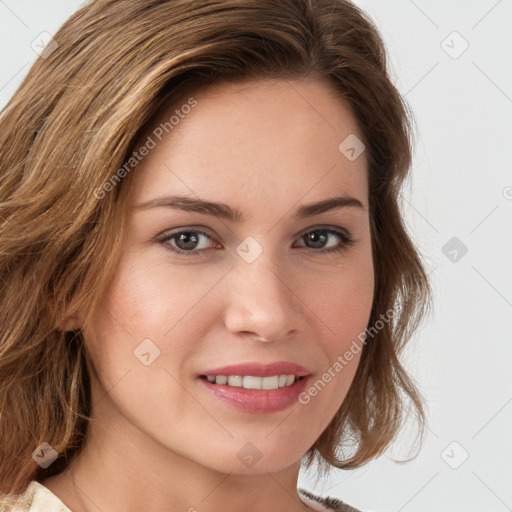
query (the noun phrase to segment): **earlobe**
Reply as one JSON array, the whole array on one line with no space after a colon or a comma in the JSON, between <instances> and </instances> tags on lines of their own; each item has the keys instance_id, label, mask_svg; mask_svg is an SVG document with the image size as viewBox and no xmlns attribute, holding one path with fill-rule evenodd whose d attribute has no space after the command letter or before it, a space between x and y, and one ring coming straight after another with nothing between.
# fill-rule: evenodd
<instances>
[{"instance_id":1,"label":"earlobe","mask_svg":"<svg viewBox=\"0 0 512 512\"><path fill-rule=\"evenodd\" d=\"M71 315L67 316L63 315L59 315L59 320L56 325L56 329L62 332L65 332L77 330L80 328L79 323L77 320L76 315Z\"/></svg>"}]
</instances>

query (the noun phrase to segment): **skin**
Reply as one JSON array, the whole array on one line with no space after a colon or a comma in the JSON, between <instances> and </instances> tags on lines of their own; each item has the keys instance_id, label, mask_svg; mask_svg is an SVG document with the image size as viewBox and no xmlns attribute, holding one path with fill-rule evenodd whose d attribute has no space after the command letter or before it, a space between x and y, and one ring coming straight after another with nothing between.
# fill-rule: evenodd
<instances>
[{"instance_id":1,"label":"skin","mask_svg":"<svg viewBox=\"0 0 512 512\"><path fill-rule=\"evenodd\" d=\"M96 511L248 511L253 512L310 510L298 497L297 484L301 458L329 424L345 398L359 362L360 353L307 404L296 403L284 410L263 415L240 411L210 395L197 377L200 371L238 362L292 361L310 369L313 384L367 327L372 304L374 280L368 206L367 162L364 154L350 162L337 147L351 133L363 139L351 111L326 83L311 79L292 82L278 79L216 85L196 95L198 104L134 170L128 235L114 276L88 323L78 314L65 320L64 329L81 327L98 377L92 374L93 420L83 452L65 472L41 482L75 512ZM248 219L238 224L225 219L163 207L136 209L136 204L172 193L224 203L241 210ZM202 227L211 236L198 239L202 255L176 255L164 247L183 248L176 239L156 243L155 237L180 228ZM343 194L357 198L364 206L338 209L297 221L293 215L297 207ZM340 252L325 253L321 250L343 244L335 235L329 235L323 246L311 244L304 235L323 225L348 231L356 242ZM160 348L160 356L146 367L134 356L133 351L147 337ZM237 246L249 235L264 249L261 255L250 265L236 253ZM236 455L248 441L261 453L260 461L248 468ZM168 110L160 119L169 119L175 109Z\"/></svg>"}]
</instances>

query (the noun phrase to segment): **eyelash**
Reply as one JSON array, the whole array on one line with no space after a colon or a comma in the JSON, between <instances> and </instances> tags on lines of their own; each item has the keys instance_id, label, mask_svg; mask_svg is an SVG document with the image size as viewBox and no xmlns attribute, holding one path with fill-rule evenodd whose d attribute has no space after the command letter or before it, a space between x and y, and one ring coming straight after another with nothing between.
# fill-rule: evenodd
<instances>
[{"instance_id":1,"label":"eyelash","mask_svg":"<svg viewBox=\"0 0 512 512\"><path fill-rule=\"evenodd\" d=\"M328 227L324 227L320 226L301 233L299 237L300 240L309 233L320 232L337 236L342 243L342 244L336 247L324 249L317 249L305 247L307 249L314 252L327 253L336 253L346 251L349 247L353 245L355 241L352 236L348 232ZM214 249L198 249L187 251L170 246L167 242L174 239L184 233L192 233L206 236L207 238L212 239L212 237L207 233L199 229L192 229L188 228L158 237L154 240L163 245L165 249L175 254L190 256L199 255Z\"/></svg>"}]
</instances>

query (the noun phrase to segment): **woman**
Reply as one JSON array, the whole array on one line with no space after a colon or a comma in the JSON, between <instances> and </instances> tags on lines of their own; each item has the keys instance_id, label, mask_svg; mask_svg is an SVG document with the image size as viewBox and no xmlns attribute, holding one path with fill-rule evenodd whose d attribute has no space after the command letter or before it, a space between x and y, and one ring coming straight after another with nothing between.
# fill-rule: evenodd
<instances>
[{"instance_id":1,"label":"woman","mask_svg":"<svg viewBox=\"0 0 512 512\"><path fill-rule=\"evenodd\" d=\"M1 450L0 485L5 510L147 510L230 511L358 510L336 499L319 497L296 487L300 467L319 463L319 477L333 468L356 469L382 454L396 436L403 421L403 393L411 402L423 429L425 418L421 395L397 358L427 309L431 295L424 268L400 216L398 196L410 164L410 128L406 107L387 76L384 47L375 27L358 8L345 0L232 1L93 0L64 23L0 116L2 330L0 345Z\"/></svg>"}]
</instances>

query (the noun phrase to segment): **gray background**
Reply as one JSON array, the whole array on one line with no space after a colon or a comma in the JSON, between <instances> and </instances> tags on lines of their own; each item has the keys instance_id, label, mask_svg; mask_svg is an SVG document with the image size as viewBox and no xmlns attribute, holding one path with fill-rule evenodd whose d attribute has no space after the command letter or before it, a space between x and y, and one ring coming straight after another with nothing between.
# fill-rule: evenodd
<instances>
[{"instance_id":1,"label":"gray background","mask_svg":"<svg viewBox=\"0 0 512 512\"><path fill-rule=\"evenodd\" d=\"M391 459L408 457L409 428L386 455L356 471L336 471L330 479L314 487L312 475L302 473L298 484L319 494L337 496L367 512L444 512L503 512L512 510L512 380L509 375L512 359L512 246L511 231L512 205L512 0L455 1L397 0L361 0L356 3L366 10L377 24L387 44L393 79L414 110L418 131L412 178L404 193L404 211L409 229L423 256L435 291L435 311L413 339L405 356L406 365L428 399L429 429L418 458L407 464L397 464ZM37 56L31 46L43 31L52 34L82 2L74 0L0 0L0 106L5 105Z\"/></svg>"}]
</instances>

